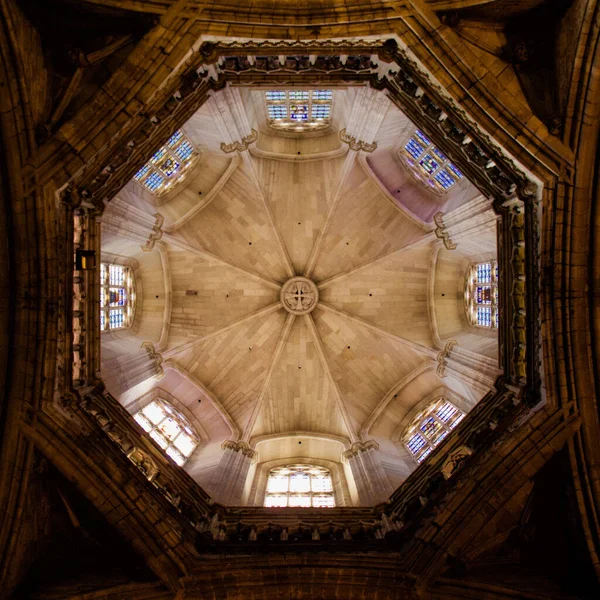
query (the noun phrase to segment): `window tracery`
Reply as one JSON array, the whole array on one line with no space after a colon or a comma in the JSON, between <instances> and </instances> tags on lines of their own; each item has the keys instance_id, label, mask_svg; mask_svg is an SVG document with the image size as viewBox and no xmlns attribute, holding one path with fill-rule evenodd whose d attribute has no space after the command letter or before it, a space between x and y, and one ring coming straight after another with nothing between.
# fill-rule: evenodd
<instances>
[{"instance_id":1,"label":"window tracery","mask_svg":"<svg viewBox=\"0 0 600 600\"><path fill-rule=\"evenodd\" d=\"M110 263L101 263L100 274L100 327L101 331L120 329L131 326L133 320L135 303L135 288L132 270L126 266Z\"/></svg>"},{"instance_id":2,"label":"window tracery","mask_svg":"<svg viewBox=\"0 0 600 600\"><path fill-rule=\"evenodd\" d=\"M155 195L159 196L165 193L176 183L182 180L198 157L197 151L181 130L177 130L170 138L134 176L135 180Z\"/></svg>"},{"instance_id":3,"label":"window tracery","mask_svg":"<svg viewBox=\"0 0 600 600\"><path fill-rule=\"evenodd\" d=\"M438 193L443 193L447 191L464 177L461 171L433 144L431 140L417 128L404 147L403 157L410 172L417 181L426 187Z\"/></svg>"},{"instance_id":4,"label":"window tracery","mask_svg":"<svg viewBox=\"0 0 600 600\"><path fill-rule=\"evenodd\" d=\"M148 404L134 415L134 418L149 435L179 466L183 466L200 441L193 428L187 419L167 402L161 398L157 398Z\"/></svg>"},{"instance_id":5,"label":"window tracery","mask_svg":"<svg viewBox=\"0 0 600 600\"><path fill-rule=\"evenodd\" d=\"M467 272L465 295L465 301L467 316L470 323L475 326L490 328L498 328L498 265L496 261L473 264Z\"/></svg>"},{"instance_id":6,"label":"window tracery","mask_svg":"<svg viewBox=\"0 0 600 600\"><path fill-rule=\"evenodd\" d=\"M295 131L308 131L322 128L329 124L331 114L333 91L329 90L271 90L265 92L269 125L274 128Z\"/></svg>"},{"instance_id":7,"label":"window tracery","mask_svg":"<svg viewBox=\"0 0 600 600\"><path fill-rule=\"evenodd\" d=\"M414 419L407 429L403 438L406 447L418 463L422 462L445 437L452 431L465 416L463 412L445 398L441 398L431 404Z\"/></svg>"},{"instance_id":8,"label":"window tracery","mask_svg":"<svg viewBox=\"0 0 600 600\"><path fill-rule=\"evenodd\" d=\"M335 499L330 471L326 468L310 465L290 465L270 470L264 504L265 507L335 507Z\"/></svg>"}]
</instances>

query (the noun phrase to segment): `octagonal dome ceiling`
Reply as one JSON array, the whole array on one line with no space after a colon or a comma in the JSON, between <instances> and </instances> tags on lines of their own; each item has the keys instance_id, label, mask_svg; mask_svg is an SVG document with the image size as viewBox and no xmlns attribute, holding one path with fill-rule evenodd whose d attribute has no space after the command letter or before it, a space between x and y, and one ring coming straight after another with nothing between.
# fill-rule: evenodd
<instances>
[{"instance_id":1,"label":"octagonal dome ceiling","mask_svg":"<svg viewBox=\"0 0 600 600\"><path fill-rule=\"evenodd\" d=\"M470 262L495 256L495 221L486 222L455 251L448 251L436 235L433 215L482 202L478 192L465 178L446 194L429 193L407 170L399 153L416 127L384 96L366 87L334 89L330 126L318 132L289 133L268 126L263 89L231 88L213 96L181 129L200 154L192 172L168 194L157 199L132 180L110 204L103 218L102 239L103 260L132 264L138 286L138 305L132 329L103 333L103 376L110 391L133 412L156 389L176 399L205 435L209 447L202 466L214 468L218 461L218 445L227 437L255 443L296 436L335 441L346 446L369 436L377 438L391 465L398 448L391 438L406 416L428 395L444 386L474 404L485 392L462 378L442 377L436 371L438 355L446 339L454 339L468 351L493 365L497 351L496 334L468 326L463 307L464 275ZM149 252L141 251L142 223L151 223L160 215L162 237ZM162 379L145 370L142 342L150 342L161 358ZM341 129L377 147L373 152L353 151L340 138ZM244 138L253 140L240 151L229 152L222 149Z\"/></svg>"}]
</instances>

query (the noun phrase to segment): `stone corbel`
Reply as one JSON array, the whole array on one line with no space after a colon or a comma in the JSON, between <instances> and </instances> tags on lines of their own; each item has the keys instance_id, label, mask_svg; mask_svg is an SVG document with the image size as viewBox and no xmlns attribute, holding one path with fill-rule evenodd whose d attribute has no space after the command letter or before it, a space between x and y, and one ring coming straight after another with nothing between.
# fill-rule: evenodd
<instances>
[{"instance_id":1,"label":"stone corbel","mask_svg":"<svg viewBox=\"0 0 600 600\"><path fill-rule=\"evenodd\" d=\"M377 142L367 143L360 140L356 140L356 138L347 134L346 130L345 128L340 131L340 140L345 143L349 145L350 149L356 151L363 151L368 153L372 153L377 147Z\"/></svg>"},{"instance_id":2,"label":"stone corbel","mask_svg":"<svg viewBox=\"0 0 600 600\"><path fill-rule=\"evenodd\" d=\"M237 442L232 440L225 440L220 447L224 450L228 449L234 452L239 452L245 456L251 459L256 458L257 454L248 444L242 441Z\"/></svg>"},{"instance_id":3,"label":"stone corbel","mask_svg":"<svg viewBox=\"0 0 600 600\"><path fill-rule=\"evenodd\" d=\"M241 152L247 150L251 144L255 142L258 138L258 132L252 128L250 135L246 136L240 141L235 141L229 144L221 143L220 146L221 150L225 153Z\"/></svg>"},{"instance_id":4,"label":"stone corbel","mask_svg":"<svg viewBox=\"0 0 600 600\"><path fill-rule=\"evenodd\" d=\"M445 377L445 372L447 364L447 360L449 359L453 347L457 345L456 340L448 340L445 345L443 350L439 352L436 359L438 364L436 371L436 374L441 378Z\"/></svg>"},{"instance_id":5,"label":"stone corbel","mask_svg":"<svg viewBox=\"0 0 600 600\"><path fill-rule=\"evenodd\" d=\"M162 366L163 360L162 353L156 352L153 342L146 341L142 343L141 347L146 350L150 359L153 363L156 371L156 377L160 379L164 376L164 371Z\"/></svg>"},{"instance_id":6,"label":"stone corbel","mask_svg":"<svg viewBox=\"0 0 600 600\"><path fill-rule=\"evenodd\" d=\"M443 220L444 213L439 212L434 215L434 221L436 225L435 233L436 237L442 240L446 249L451 250L455 250L457 246L451 239Z\"/></svg>"},{"instance_id":7,"label":"stone corbel","mask_svg":"<svg viewBox=\"0 0 600 600\"><path fill-rule=\"evenodd\" d=\"M364 442L357 441L353 443L350 448L346 451L342 453L342 459L347 463L350 459L355 457L362 453L366 452L371 449L378 450L380 445L374 440L368 440Z\"/></svg>"},{"instance_id":8,"label":"stone corbel","mask_svg":"<svg viewBox=\"0 0 600 600\"><path fill-rule=\"evenodd\" d=\"M467 446L463 445L455 449L449 454L441 468L441 473L447 481L460 467L463 461L469 456L473 454L473 450Z\"/></svg>"},{"instance_id":9,"label":"stone corbel","mask_svg":"<svg viewBox=\"0 0 600 600\"><path fill-rule=\"evenodd\" d=\"M162 226L164 222L164 217L159 213L154 213L155 221L148 239L145 244L141 246L142 251L147 252L151 251L154 247L156 241L160 240L162 238L163 234Z\"/></svg>"}]
</instances>

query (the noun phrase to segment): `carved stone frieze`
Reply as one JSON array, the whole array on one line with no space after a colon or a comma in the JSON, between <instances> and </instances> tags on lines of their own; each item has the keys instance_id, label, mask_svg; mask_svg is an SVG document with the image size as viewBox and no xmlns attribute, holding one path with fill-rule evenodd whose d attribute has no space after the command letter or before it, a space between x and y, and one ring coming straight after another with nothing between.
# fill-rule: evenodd
<instances>
[{"instance_id":1,"label":"carved stone frieze","mask_svg":"<svg viewBox=\"0 0 600 600\"><path fill-rule=\"evenodd\" d=\"M355 137L348 135L345 128L340 131L340 140L345 143L349 145L350 149L356 151L363 151L368 153L372 153L377 147L377 142L368 143L358 140L357 141Z\"/></svg>"}]
</instances>

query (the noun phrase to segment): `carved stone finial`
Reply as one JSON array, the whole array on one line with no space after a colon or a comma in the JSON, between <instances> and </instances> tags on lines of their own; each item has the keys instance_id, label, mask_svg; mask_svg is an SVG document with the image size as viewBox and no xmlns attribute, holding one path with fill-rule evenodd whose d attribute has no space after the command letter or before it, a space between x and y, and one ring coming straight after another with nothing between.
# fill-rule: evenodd
<instances>
[{"instance_id":1,"label":"carved stone finial","mask_svg":"<svg viewBox=\"0 0 600 600\"><path fill-rule=\"evenodd\" d=\"M162 227L164 222L164 218L159 212L154 214L155 219L155 223L152 228L152 232L150 233L149 238L146 242L141 248L144 252L148 252L152 250L154 246L156 241L161 239L163 234Z\"/></svg>"},{"instance_id":2,"label":"carved stone finial","mask_svg":"<svg viewBox=\"0 0 600 600\"><path fill-rule=\"evenodd\" d=\"M368 153L372 153L377 147L377 142L368 143L358 140L357 141L355 137L348 135L345 128L340 131L340 140L343 142L348 144L351 150L358 151L363 151Z\"/></svg>"},{"instance_id":3,"label":"carved stone finial","mask_svg":"<svg viewBox=\"0 0 600 600\"><path fill-rule=\"evenodd\" d=\"M241 152L247 150L251 144L255 142L258 138L258 132L252 128L250 135L246 136L240 141L236 141L229 144L221 143L220 148L225 153Z\"/></svg>"},{"instance_id":4,"label":"carved stone finial","mask_svg":"<svg viewBox=\"0 0 600 600\"><path fill-rule=\"evenodd\" d=\"M439 212L434 215L434 221L436 225L435 234L437 238L442 239L445 247L449 250L455 250L458 246L450 240L450 236L443 221L444 213Z\"/></svg>"}]
</instances>

